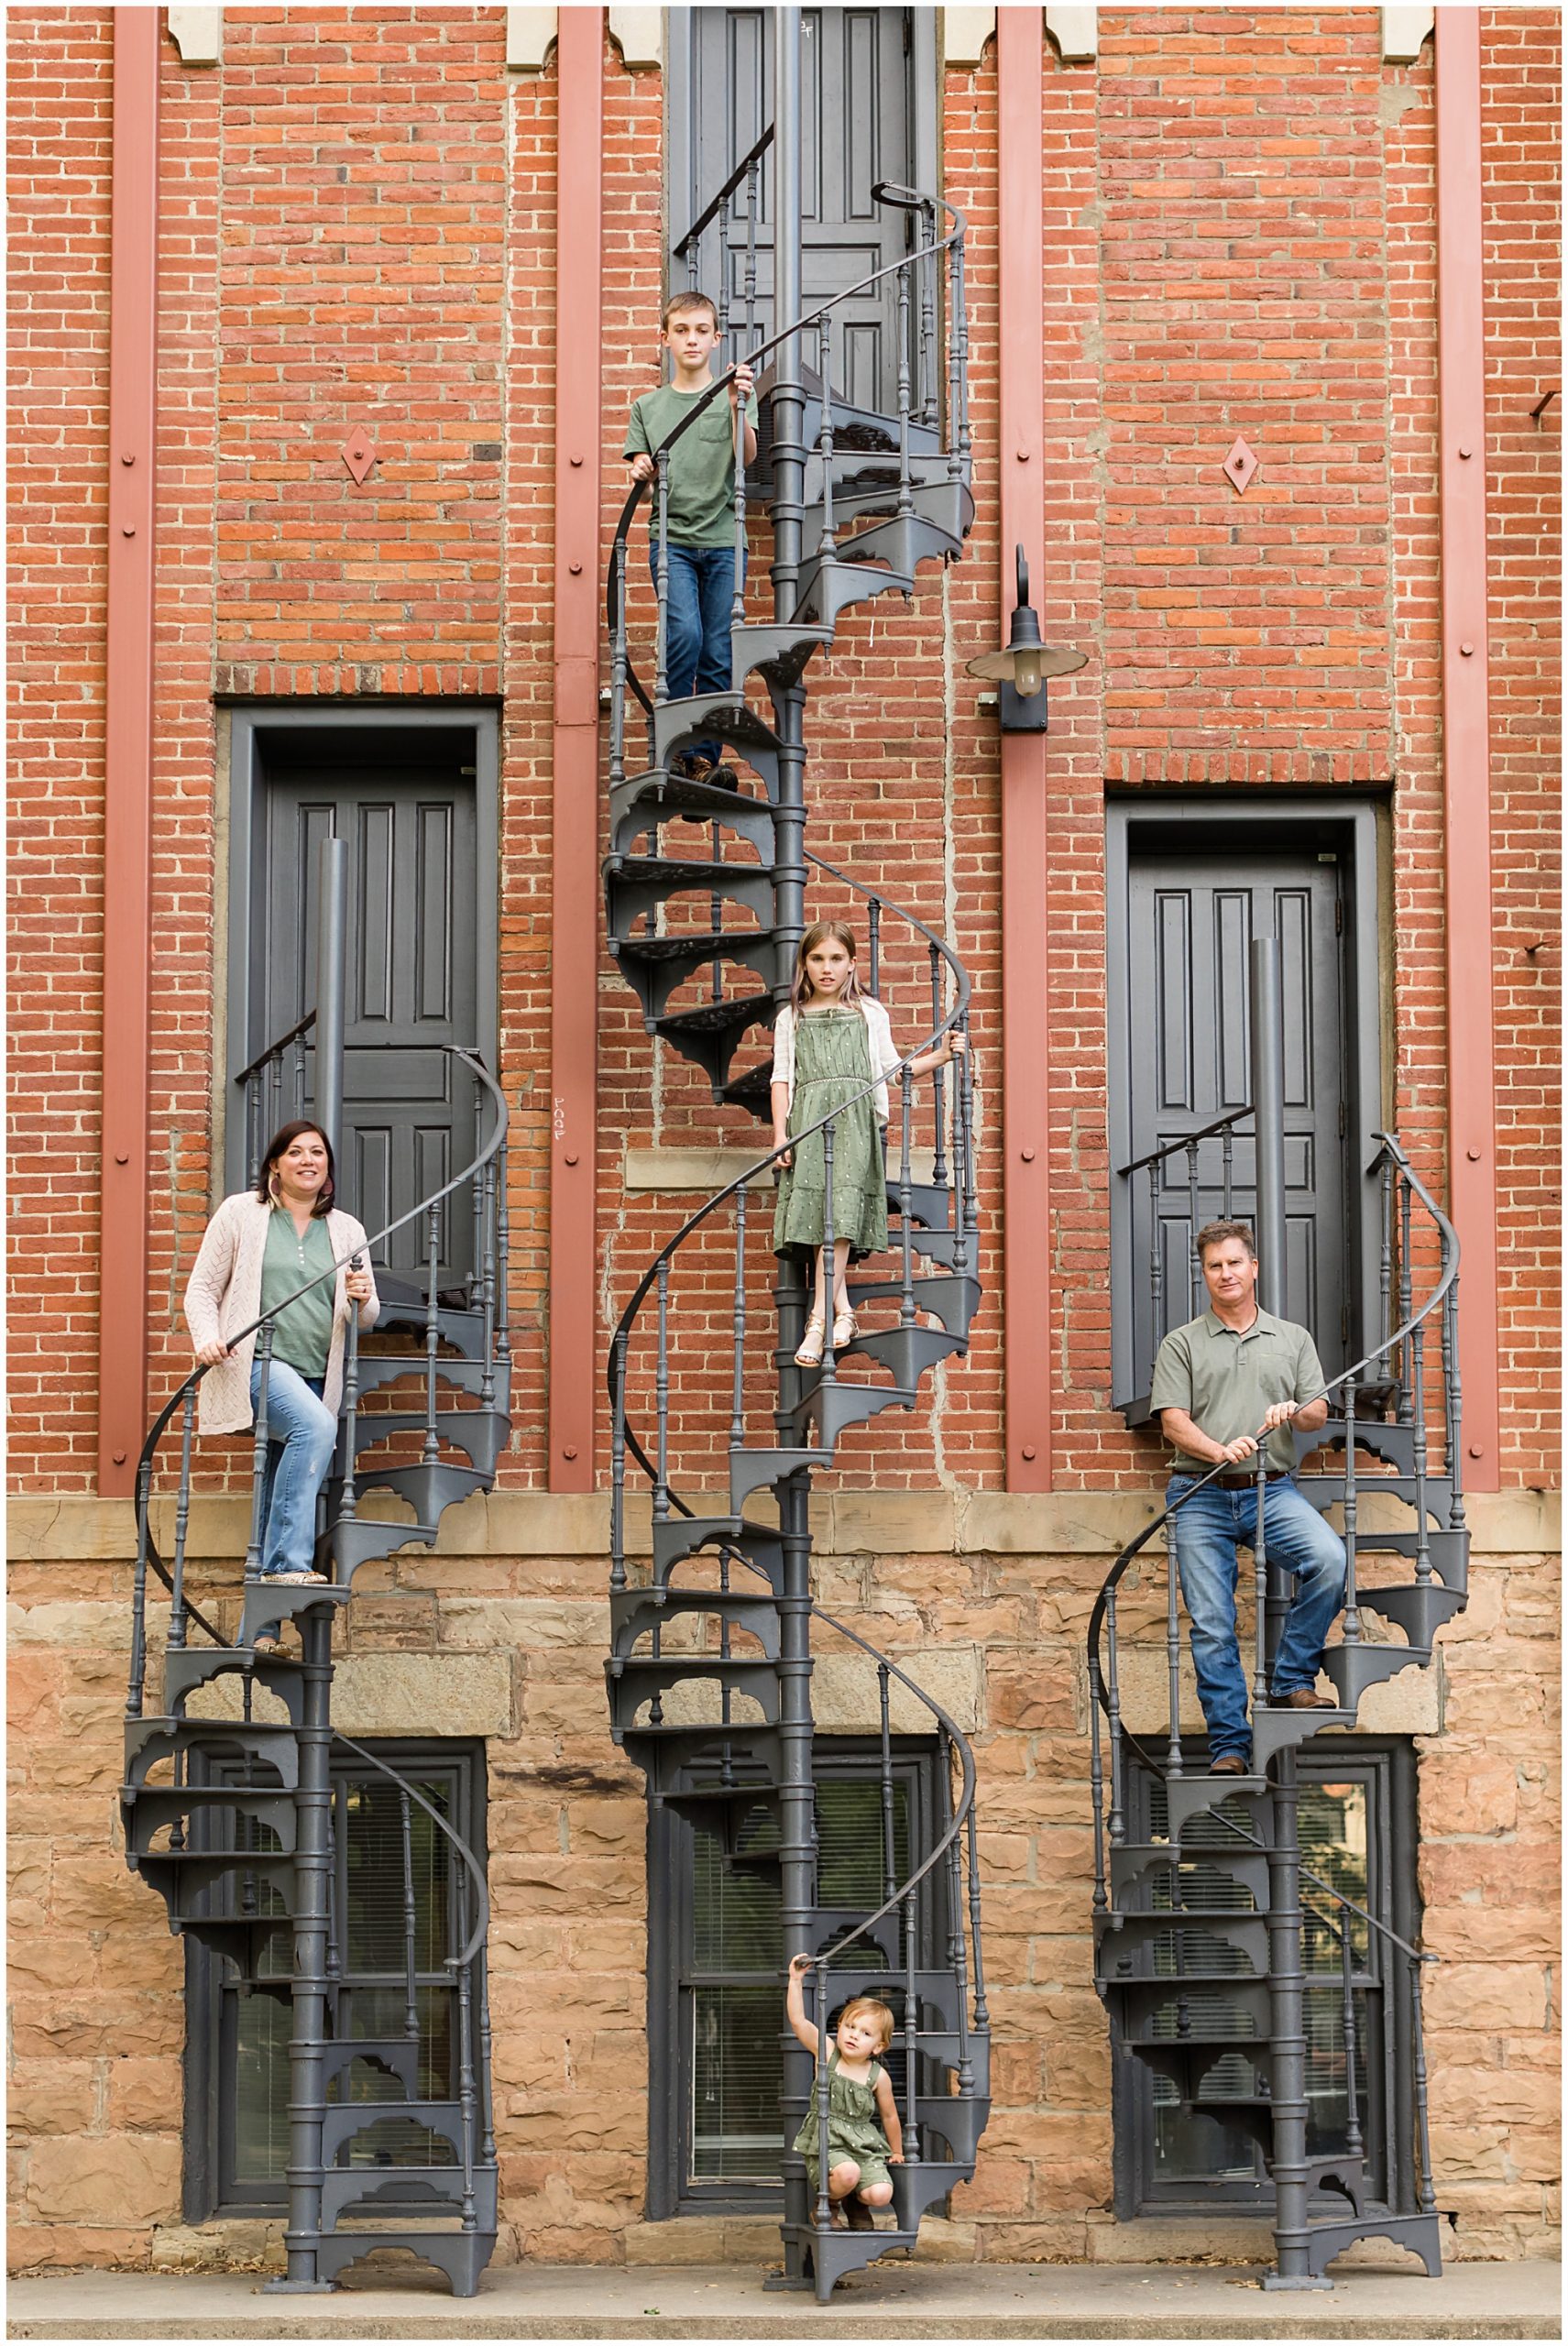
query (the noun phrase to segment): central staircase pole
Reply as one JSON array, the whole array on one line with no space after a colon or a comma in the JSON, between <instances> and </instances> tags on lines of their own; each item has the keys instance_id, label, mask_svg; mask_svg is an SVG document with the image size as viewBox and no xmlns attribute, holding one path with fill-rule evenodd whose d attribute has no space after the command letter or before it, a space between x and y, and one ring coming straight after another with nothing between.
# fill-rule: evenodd
<instances>
[{"instance_id":1,"label":"central staircase pole","mask_svg":"<svg viewBox=\"0 0 1568 2346\"><path fill-rule=\"evenodd\" d=\"M300 1616L303 1658L301 1726L298 1736L298 1769L290 2092L289 2218L285 2235L287 2275L263 2285L269 2291L280 2294L326 2293L334 2285L318 2277L317 2253L322 2232L323 2159L327 2002L327 1948L331 1858L330 1710L332 1611L318 1606Z\"/></svg>"}]
</instances>

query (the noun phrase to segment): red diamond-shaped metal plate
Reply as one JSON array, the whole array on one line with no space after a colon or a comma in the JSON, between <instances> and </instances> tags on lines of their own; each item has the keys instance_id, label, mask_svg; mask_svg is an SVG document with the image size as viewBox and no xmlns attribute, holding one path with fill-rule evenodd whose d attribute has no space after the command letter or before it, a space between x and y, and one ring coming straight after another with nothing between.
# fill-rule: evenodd
<instances>
[{"instance_id":1,"label":"red diamond-shaped metal plate","mask_svg":"<svg viewBox=\"0 0 1568 2346\"><path fill-rule=\"evenodd\" d=\"M346 466L356 484L363 484L376 460L376 450L368 433L363 425L356 428L342 452Z\"/></svg>"},{"instance_id":2,"label":"red diamond-shaped metal plate","mask_svg":"<svg viewBox=\"0 0 1568 2346\"><path fill-rule=\"evenodd\" d=\"M1237 494L1244 494L1258 468L1258 460L1245 440L1238 436L1224 461L1223 468Z\"/></svg>"}]
</instances>

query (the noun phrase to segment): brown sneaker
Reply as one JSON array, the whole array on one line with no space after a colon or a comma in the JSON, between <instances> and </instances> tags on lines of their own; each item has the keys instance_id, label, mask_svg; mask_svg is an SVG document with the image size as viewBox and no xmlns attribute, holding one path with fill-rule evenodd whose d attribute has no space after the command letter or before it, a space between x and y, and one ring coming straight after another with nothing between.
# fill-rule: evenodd
<instances>
[{"instance_id":1,"label":"brown sneaker","mask_svg":"<svg viewBox=\"0 0 1568 2346\"><path fill-rule=\"evenodd\" d=\"M1248 1772L1247 1762L1237 1753L1226 1753L1212 1761L1208 1771L1211 1776L1244 1776Z\"/></svg>"},{"instance_id":2,"label":"brown sneaker","mask_svg":"<svg viewBox=\"0 0 1568 2346\"><path fill-rule=\"evenodd\" d=\"M1294 1710L1336 1710L1339 1706L1336 1698L1321 1694L1311 1688L1298 1688L1286 1693L1270 1694L1269 1707Z\"/></svg>"},{"instance_id":3,"label":"brown sneaker","mask_svg":"<svg viewBox=\"0 0 1568 2346\"><path fill-rule=\"evenodd\" d=\"M873 2215L871 2207L852 2193L844 2204L850 2230L861 2231L876 2230Z\"/></svg>"}]
</instances>

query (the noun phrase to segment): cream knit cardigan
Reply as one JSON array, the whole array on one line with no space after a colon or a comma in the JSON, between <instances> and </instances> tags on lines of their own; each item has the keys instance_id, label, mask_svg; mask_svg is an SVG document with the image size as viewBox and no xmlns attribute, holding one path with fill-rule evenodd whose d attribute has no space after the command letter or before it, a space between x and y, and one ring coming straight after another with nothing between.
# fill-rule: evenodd
<instances>
[{"instance_id":1,"label":"cream knit cardigan","mask_svg":"<svg viewBox=\"0 0 1568 2346\"><path fill-rule=\"evenodd\" d=\"M194 1346L226 1340L228 1332L245 1328L259 1317L263 1264L272 1208L249 1191L226 1197L210 1222L187 1286L183 1310ZM229 1357L208 1370L199 1388L199 1428L203 1434L239 1431L254 1424L249 1383L257 1342L254 1332L236 1346ZM368 1246L361 1222L346 1213L331 1209L324 1218L334 1256L337 1260L331 1341L323 1397L325 1408L335 1415L342 1402L344 1355L350 1307L345 1286L347 1258ZM372 1328L379 1313L371 1265L366 1250L364 1266L372 1271L372 1294L359 1308L360 1329Z\"/></svg>"}]
</instances>

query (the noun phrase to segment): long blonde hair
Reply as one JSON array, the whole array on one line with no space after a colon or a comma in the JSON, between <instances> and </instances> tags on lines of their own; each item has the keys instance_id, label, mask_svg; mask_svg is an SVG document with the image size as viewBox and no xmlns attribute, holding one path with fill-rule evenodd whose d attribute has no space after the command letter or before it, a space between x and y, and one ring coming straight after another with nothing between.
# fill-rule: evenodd
<instances>
[{"instance_id":1,"label":"long blonde hair","mask_svg":"<svg viewBox=\"0 0 1568 2346\"><path fill-rule=\"evenodd\" d=\"M857 942L851 930L840 921L826 920L815 924L805 932L798 948L790 997L791 1004L798 1013L812 997L814 990L806 967L807 956L820 945L830 940L842 945L850 955L850 966L839 1001L858 1006L863 997L855 965Z\"/></svg>"}]
</instances>

